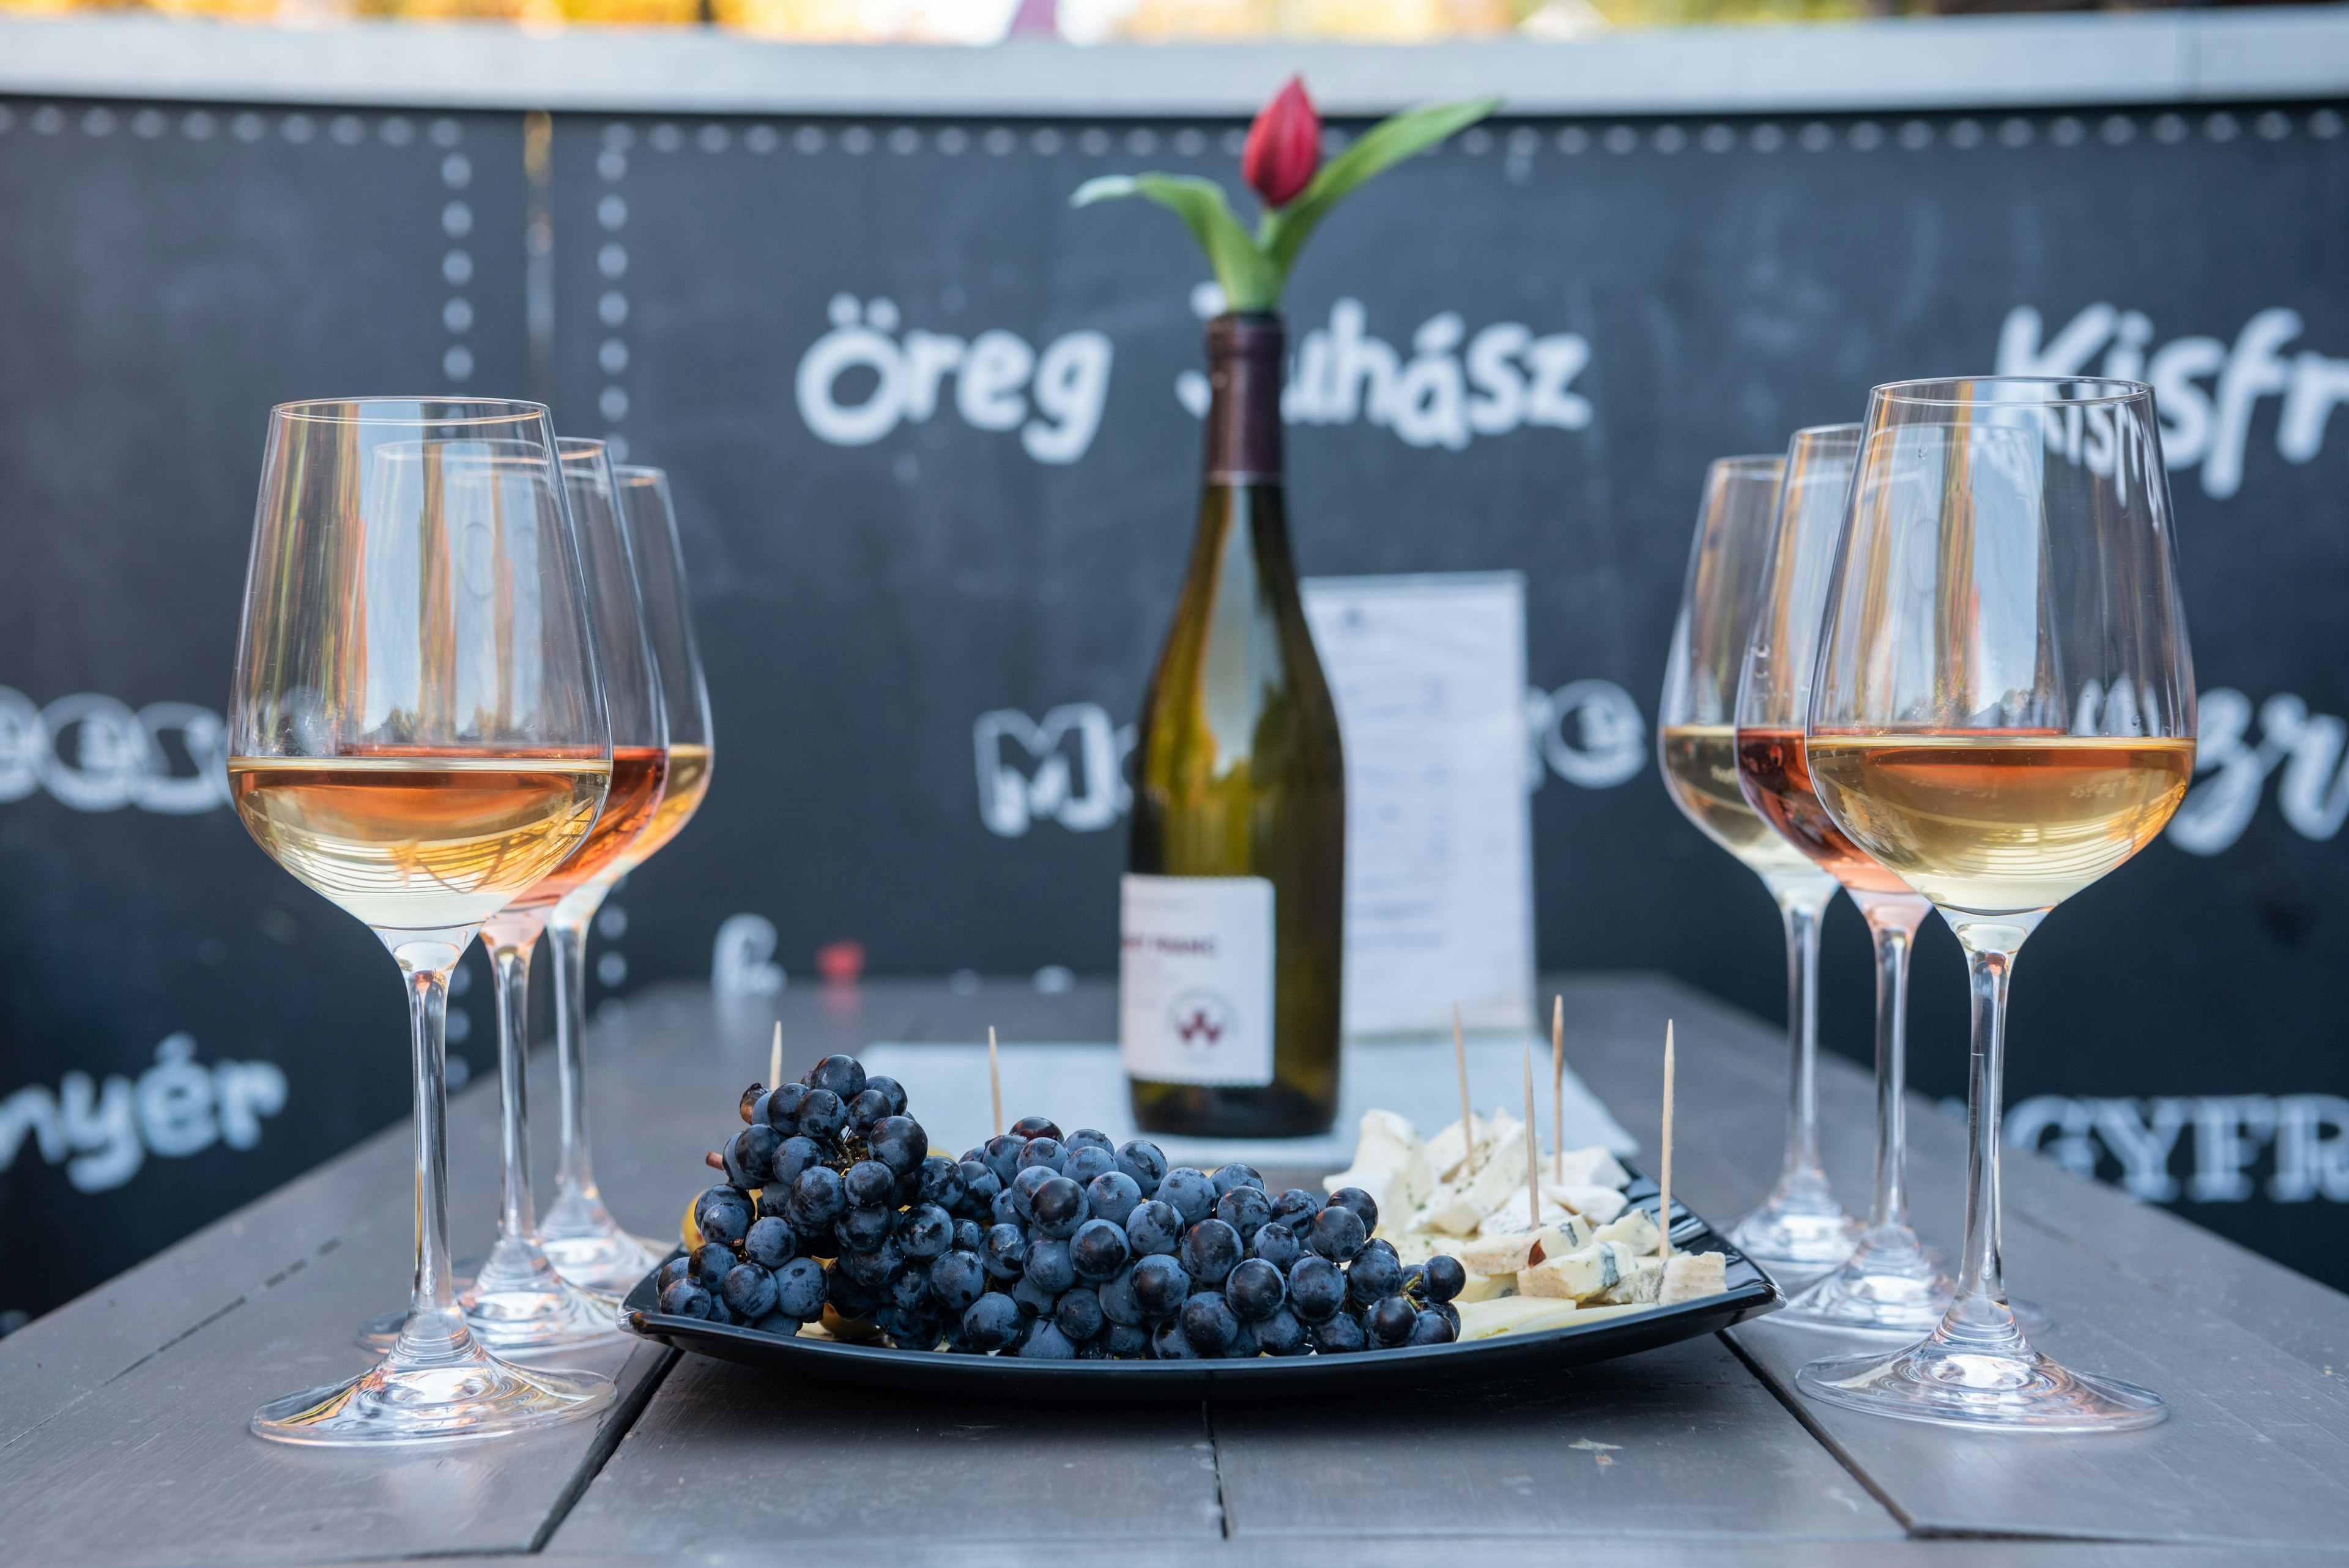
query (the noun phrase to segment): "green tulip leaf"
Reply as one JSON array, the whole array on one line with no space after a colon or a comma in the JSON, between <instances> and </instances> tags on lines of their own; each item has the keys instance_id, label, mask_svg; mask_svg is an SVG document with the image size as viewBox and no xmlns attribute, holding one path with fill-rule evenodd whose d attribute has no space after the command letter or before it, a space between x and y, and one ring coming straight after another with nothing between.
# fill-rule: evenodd
<instances>
[{"instance_id":1,"label":"green tulip leaf","mask_svg":"<svg viewBox=\"0 0 2349 1568\"><path fill-rule=\"evenodd\" d=\"M1222 186L1201 177L1146 173L1130 176L1104 176L1087 181L1072 196L1072 206L1085 206L1100 201L1140 195L1168 208L1187 226L1212 265L1230 310L1243 312L1269 310L1278 302L1279 275L1257 241L1233 214Z\"/></svg>"},{"instance_id":2,"label":"green tulip leaf","mask_svg":"<svg viewBox=\"0 0 2349 1568\"><path fill-rule=\"evenodd\" d=\"M1256 241L1271 271L1270 288L1276 298L1305 240L1338 202L1367 180L1489 116L1503 100L1496 95L1453 103L1429 106L1395 115L1376 125L1319 171L1308 187L1286 206L1265 213Z\"/></svg>"}]
</instances>

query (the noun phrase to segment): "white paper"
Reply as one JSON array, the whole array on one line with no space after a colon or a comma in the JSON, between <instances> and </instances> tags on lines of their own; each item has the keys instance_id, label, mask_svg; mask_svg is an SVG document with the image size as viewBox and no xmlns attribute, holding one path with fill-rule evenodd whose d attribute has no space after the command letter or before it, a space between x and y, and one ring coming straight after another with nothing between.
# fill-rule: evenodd
<instances>
[{"instance_id":1,"label":"white paper","mask_svg":"<svg viewBox=\"0 0 2349 1568\"><path fill-rule=\"evenodd\" d=\"M1468 1029L1524 1032L1534 1028L1532 909L1526 709L1524 581L1517 573L1307 579L1303 605L1338 709L1346 760L1348 831L1343 1025L1349 1037L1448 1030L1455 1002Z\"/></svg>"},{"instance_id":2,"label":"white paper","mask_svg":"<svg viewBox=\"0 0 2349 1568\"><path fill-rule=\"evenodd\" d=\"M1274 1073L1275 939L1273 883L1259 877L1192 877L1126 875L1121 884L1120 1041L1126 1069L1133 1077L1153 1082L1259 1086L1272 1083Z\"/></svg>"}]
</instances>

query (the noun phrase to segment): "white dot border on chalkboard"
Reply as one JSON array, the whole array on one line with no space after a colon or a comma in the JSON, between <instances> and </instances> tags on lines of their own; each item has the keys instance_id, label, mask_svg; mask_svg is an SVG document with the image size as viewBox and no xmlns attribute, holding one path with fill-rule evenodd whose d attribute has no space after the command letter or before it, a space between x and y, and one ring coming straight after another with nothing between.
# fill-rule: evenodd
<instances>
[{"instance_id":1,"label":"white dot border on chalkboard","mask_svg":"<svg viewBox=\"0 0 2349 1568\"><path fill-rule=\"evenodd\" d=\"M627 177L636 133L628 122L610 121L602 130L595 165L600 189L594 213L598 237L595 262L600 287L595 312L605 335L598 343L595 361L602 381L595 406L613 462L627 462L630 442L624 427L632 404L626 376L632 348L625 330L631 312L625 283L629 260L625 237L630 211L622 187ZM772 157L782 142L772 126L755 124L738 136L713 121L698 128L691 144L705 154L721 154L739 144L753 157ZM663 121L644 140L652 151L668 155L682 151L688 143L675 125Z\"/></svg>"}]
</instances>

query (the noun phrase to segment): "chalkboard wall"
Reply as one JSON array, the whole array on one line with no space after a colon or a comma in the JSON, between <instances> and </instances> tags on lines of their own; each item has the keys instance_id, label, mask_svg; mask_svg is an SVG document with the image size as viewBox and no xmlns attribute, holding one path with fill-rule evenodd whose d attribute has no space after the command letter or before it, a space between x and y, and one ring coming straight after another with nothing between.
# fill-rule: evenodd
<instances>
[{"instance_id":1,"label":"chalkboard wall","mask_svg":"<svg viewBox=\"0 0 2349 1568\"><path fill-rule=\"evenodd\" d=\"M619 895L626 931L598 941L596 995L708 971L721 921L762 916L795 974L823 943L857 940L876 972L1111 971L1129 726L1171 604L1194 504L1202 266L1169 216L1136 204L1071 211L1067 195L1090 174L1151 168L1232 175L1237 123L568 118L5 100L0 130L0 1307L44 1308L406 1112L401 1009L377 942L254 849L212 780L266 407L288 397L435 389L548 397L565 432L606 435L674 476L721 745L716 785L696 826ZM2338 609L2349 585L2342 431L2326 417L2349 387L2349 140L2332 105L2003 115L1502 122L1394 172L1327 224L1294 280L1290 458L1299 558L1313 575L1515 568L1527 576L1538 946L1546 966L1661 968L1770 1015L1783 1007L1779 936L1759 883L1677 817L1648 757L1666 636L1704 462L1777 447L1795 426L1857 418L1874 381L2032 366L2150 377L2162 398L2203 706L2205 773L2178 828L2047 924L2017 982L2012 1102L2023 1137L2334 1282L2349 1284L2349 1077L2327 983L2349 958ZM1915 1077L1931 1094L1962 1093L1965 988L1955 946L1936 925L1917 958ZM1870 1005L1863 929L1840 907L1826 932L1827 1043L1864 1056ZM488 1006L476 992L456 1051L488 1064Z\"/></svg>"}]
</instances>

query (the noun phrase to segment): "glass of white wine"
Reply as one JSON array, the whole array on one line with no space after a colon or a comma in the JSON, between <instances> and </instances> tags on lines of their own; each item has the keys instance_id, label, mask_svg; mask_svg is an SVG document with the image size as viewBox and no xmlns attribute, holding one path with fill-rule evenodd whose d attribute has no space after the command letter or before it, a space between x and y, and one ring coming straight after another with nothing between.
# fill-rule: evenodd
<instances>
[{"instance_id":1,"label":"glass of white wine","mask_svg":"<svg viewBox=\"0 0 2349 1568\"><path fill-rule=\"evenodd\" d=\"M1731 1238L1746 1255L1783 1280L1800 1282L1836 1267L1851 1252L1858 1228L1835 1198L1820 1164L1816 1086L1818 923L1839 884L1755 813L1740 786L1735 707L1741 673L1757 608L1759 582L1770 548L1785 460L1770 455L1716 459L1709 470L1660 707L1659 741L1661 772L1676 804L1694 825L1759 876L1781 911L1788 954L1791 1074L1787 1138L1780 1176L1762 1204L1733 1226Z\"/></svg>"},{"instance_id":2,"label":"glass of white wine","mask_svg":"<svg viewBox=\"0 0 2349 1568\"><path fill-rule=\"evenodd\" d=\"M448 1243L444 1027L449 972L483 922L571 855L594 826L611 777L611 736L589 632L577 544L557 472L554 438L543 406L487 400L362 400L287 404L272 411L229 717L229 776L238 813L260 846L298 878L369 926L396 958L410 1007L416 1123L416 1250L409 1313L391 1350L364 1376L272 1401L252 1418L259 1436L302 1444L373 1445L489 1437L586 1416L613 1401L610 1379L523 1369L492 1356L471 1333L453 1294Z\"/></svg>"},{"instance_id":3,"label":"glass of white wine","mask_svg":"<svg viewBox=\"0 0 2349 1568\"><path fill-rule=\"evenodd\" d=\"M2152 391L2141 382L1983 377L1884 386L1872 393L1826 608L1806 731L1806 758L1821 806L1863 851L1932 900L1965 950L1973 995L1966 1237L1956 1297L1932 1334L1906 1350L1816 1361L1800 1371L1799 1386L1820 1400L1879 1414L1986 1430L2096 1431L2150 1426L2166 1413L2153 1392L2062 1367L2030 1345L2005 1295L2000 1258L1999 1160L2008 985L2018 950L2054 907L2116 868L2157 836L2178 805L2194 773L2195 689L2175 566L2171 513Z\"/></svg>"},{"instance_id":4,"label":"glass of white wine","mask_svg":"<svg viewBox=\"0 0 2349 1568\"><path fill-rule=\"evenodd\" d=\"M647 465L617 465L614 469L621 511L626 521L644 607L647 635L654 657L667 722L667 774L665 791L652 820L626 847L608 870L613 880L630 872L673 840L693 816L707 794L714 765L714 741L710 706L693 621L672 497L666 472Z\"/></svg>"}]
</instances>

